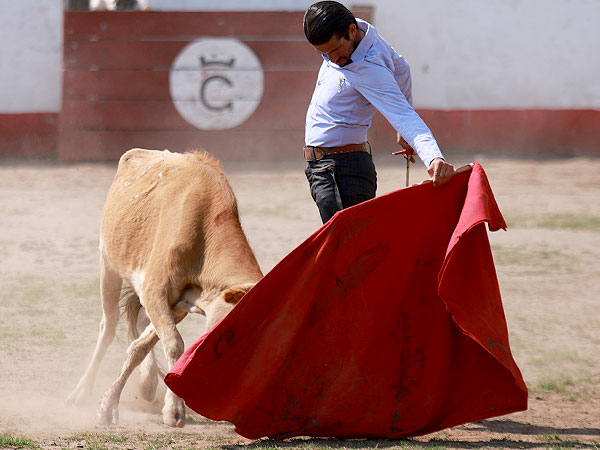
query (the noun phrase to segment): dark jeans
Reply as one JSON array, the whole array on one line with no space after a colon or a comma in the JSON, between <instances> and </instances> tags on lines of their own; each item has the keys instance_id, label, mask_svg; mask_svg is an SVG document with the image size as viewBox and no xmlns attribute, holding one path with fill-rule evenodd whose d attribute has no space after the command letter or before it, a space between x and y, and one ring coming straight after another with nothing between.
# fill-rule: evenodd
<instances>
[{"instance_id":1,"label":"dark jeans","mask_svg":"<svg viewBox=\"0 0 600 450\"><path fill-rule=\"evenodd\" d=\"M310 186L311 194L319 210L323 223L327 221L338 211L376 197L377 177L371 154L363 151L356 152L327 156L319 161L308 162L305 173Z\"/></svg>"}]
</instances>

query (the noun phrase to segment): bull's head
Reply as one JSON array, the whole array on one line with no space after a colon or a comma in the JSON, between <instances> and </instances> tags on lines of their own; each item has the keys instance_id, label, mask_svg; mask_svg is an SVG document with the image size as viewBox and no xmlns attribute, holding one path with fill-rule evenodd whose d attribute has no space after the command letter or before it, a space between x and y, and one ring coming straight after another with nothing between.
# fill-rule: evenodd
<instances>
[{"instance_id":1,"label":"bull's head","mask_svg":"<svg viewBox=\"0 0 600 450\"><path fill-rule=\"evenodd\" d=\"M223 290L214 288L207 290L195 285L190 285L185 288L180 297L173 307L173 311L182 311L188 313L198 313L206 316L207 320L207 329L209 329L231 311L239 301L256 283L247 283L241 285L228 288Z\"/></svg>"}]
</instances>

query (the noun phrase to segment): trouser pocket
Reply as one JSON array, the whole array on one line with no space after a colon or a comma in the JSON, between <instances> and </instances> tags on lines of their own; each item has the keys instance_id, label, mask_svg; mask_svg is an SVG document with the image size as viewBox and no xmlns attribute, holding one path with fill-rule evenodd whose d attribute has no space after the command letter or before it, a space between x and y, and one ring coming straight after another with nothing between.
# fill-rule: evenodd
<instances>
[{"instance_id":1,"label":"trouser pocket","mask_svg":"<svg viewBox=\"0 0 600 450\"><path fill-rule=\"evenodd\" d=\"M310 188L311 195L317 206L323 223L327 222L335 213L343 208L339 190L335 178L335 162L331 160L323 160L316 162L308 162L305 172Z\"/></svg>"}]
</instances>

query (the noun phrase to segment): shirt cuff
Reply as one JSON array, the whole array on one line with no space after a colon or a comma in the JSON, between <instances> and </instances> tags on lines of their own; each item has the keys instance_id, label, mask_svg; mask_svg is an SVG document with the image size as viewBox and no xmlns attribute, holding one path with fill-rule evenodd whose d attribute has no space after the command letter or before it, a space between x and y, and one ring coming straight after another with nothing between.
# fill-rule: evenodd
<instances>
[{"instance_id":1,"label":"shirt cuff","mask_svg":"<svg viewBox=\"0 0 600 450\"><path fill-rule=\"evenodd\" d=\"M414 148L420 158L427 168L431 165L431 162L436 158L445 159L437 143L434 138L431 134L424 134L417 136L414 141Z\"/></svg>"}]
</instances>

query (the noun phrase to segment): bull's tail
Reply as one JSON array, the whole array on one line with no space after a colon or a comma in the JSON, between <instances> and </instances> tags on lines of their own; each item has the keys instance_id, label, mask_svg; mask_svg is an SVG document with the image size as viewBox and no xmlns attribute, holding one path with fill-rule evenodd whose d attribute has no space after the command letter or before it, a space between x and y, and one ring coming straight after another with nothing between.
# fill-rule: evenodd
<instances>
[{"instance_id":1,"label":"bull's tail","mask_svg":"<svg viewBox=\"0 0 600 450\"><path fill-rule=\"evenodd\" d=\"M120 299L120 303L122 314L126 317L128 337L130 342L138 338L139 334L137 327L139 312L142 307L141 303L137 294L132 287L127 286L122 289Z\"/></svg>"}]
</instances>

